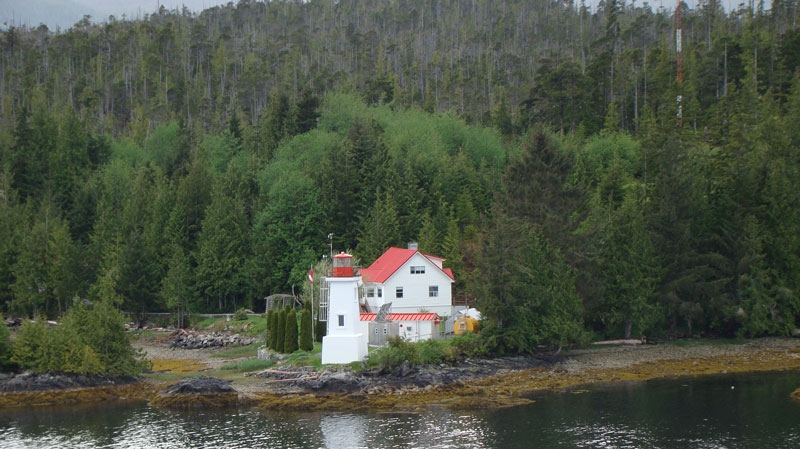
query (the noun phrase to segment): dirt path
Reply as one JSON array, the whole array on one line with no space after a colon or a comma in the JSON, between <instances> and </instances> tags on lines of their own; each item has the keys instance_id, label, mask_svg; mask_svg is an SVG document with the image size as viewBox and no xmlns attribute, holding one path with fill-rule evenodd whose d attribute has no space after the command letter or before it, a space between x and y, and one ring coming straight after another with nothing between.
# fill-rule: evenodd
<instances>
[{"instance_id":1,"label":"dirt path","mask_svg":"<svg viewBox=\"0 0 800 449\"><path fill-rule=\"evenodd\" d=\"M226 363L229 363L225 359L212 356L220 351L217 349L192 349L170 348L167 344L152 340L138 340L131 343L135 349L144 351L147 359L152 361L167 360L186 360L199 361L210 369L218 369Z\"/></svg>"},{"instance_id":2,"label":"dirt path","mask_svg":"<svg viewBox=\"0 0 800 449\"><path fill-rule=\"evenodd\" d=\"M568 352L562 366L565 371L572 373L579 373L589 370L606 369L625 369L638 364L686 360L711 360L723 358L756 356L757 354L772 353L784 354L789 360L796 359L800 360L800 339L794 338L765 338L752 340L739 344L716 342L705 340L701 343L686 341L682 345L676 344L625 346L596 347Z\"/></svg>"}]
</instances>

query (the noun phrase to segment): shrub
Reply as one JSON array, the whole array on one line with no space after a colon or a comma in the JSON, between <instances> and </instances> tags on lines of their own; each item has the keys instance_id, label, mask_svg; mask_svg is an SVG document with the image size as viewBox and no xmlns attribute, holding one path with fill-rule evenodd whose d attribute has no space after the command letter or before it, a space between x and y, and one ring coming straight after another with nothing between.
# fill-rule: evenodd
<instances>
[{"instance_id":1,"label":"shrub","mask_svg":"<svg viewBox=\"0 0 800 449\"><path fill-rule=\"evenodd\" d=\"M388 346L381 348L374 352L372 357L376 359L379 367L385 371L390 371L400 366L406 361L412 365L420 364L420 358L417 350L417 346L413 343L406 341L399 337L388 339Z\"/></svg>"},{"instance_id":2,"label":"shrub","mask_svg":"<svg viewBox=\"0 0 800 449\"><path fill-rule=\"evenodd\" d=\"M146 361L132 347L124 327L125 317L110 304L99 302L89 309L81 303L76 303L64 317L60 326L53 328L46 327L41 320L24 323L12 348L12 361L22 368L38 372L57 372L83 374L138 375L146 366Z\"/></svg>"},{"instance_id":3,"label":"shrub","mask_svg":"<svg viewBox=\"0 0 800 449\"><path fill-rule=\"evenodd\" d=\"M236 321L247 321L248 317L247 311L243 308L239 308L234 314L233 316L233 320Z\"/></svg>"},{"instance_id":4,"label":"shrub","mask_svg":"<svg viewBox=\"0 0 800 449\"><path fill-rule=\"evenodd\" d=\"M489 351L488 346L480 334L466 333L454 337L450 341L450 345L451 357L454 359L465 358L463 357L480 358L486 356Z\"/></svg>"},{"instance_id":5,"label":"shrub","mask_svg":"<svg viewBox=\"0 0 800 449\"><path fill-rule=\"evenodd\" d=\"M97 354L84 340L78 333L76 326L70 326L62 325L53 329L49 332L50 336L47 347L58 348L58 351L52 351L48 358L50 365L47 370L69 373L84 374L103 374L104 368Z\"/></svg>"},{"instance_id":6,"label":"shrub","mask_svg":"<svg viewBox=\"0 0 800 449\"><path fill-rule=\"evenodd\" d=\"M447 342L439 340L430 339L417 343L417 351L420 363L424 365L432 365L446 362L448 363L452 361L451 353Z\"/></svg>"},{"instance_id":7,"label":"shrub","mask_svg":"<svg viewBox=\"0 0 800 449\"><path fill-rule=\"evenodd\" d=\"M298 350L298 328L297 315L295 310L291 309L286 315L284 350L285 353L292 353Z\"/></svg>"},{"instance_id":8,"label":"shrub","mask_svg":"<svg viewBox=\"0 0 800 449\"><path fill-rule=\"evenodd\" d=\"M137 375L148 366L142 355L131 346L129 338L124 326L126 321L124 315L112 305L106 302L97 302L90 308L85 307L81 303L77 303L67 314L62 325L67 326L75 326L79 334L88 345L97 355L103 368L103 374L118 375Z\"/></svg>"}]
</instances>

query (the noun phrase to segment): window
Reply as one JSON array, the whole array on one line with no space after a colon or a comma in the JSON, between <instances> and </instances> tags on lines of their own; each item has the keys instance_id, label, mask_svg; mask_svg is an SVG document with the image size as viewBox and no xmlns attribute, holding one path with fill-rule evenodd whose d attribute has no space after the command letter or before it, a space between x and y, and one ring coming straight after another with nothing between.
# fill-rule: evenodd
<instances>
[{"instance_id":1,"label":"window","mask_svg":"<svg viewBox=\"0 0 800 449\"><path fill-rule=\"evenodd\" d=\"M380 286L377 290L377 296L378 298L382 298L382 289Z\"/></svg>"},{"instance_id":2,"label":"window","mask_svg":"<svg viewBox=\"0 0 800 449\"><path fill-rule=\"evenodd\" d=\"M439 295L439 291L438 286L429 286L429 297L438 297Z\"/></svg>"},{"instance_id":3,"label":"window","mask_svg":"<svg viewBox=\"0 0 800 449\"><path fill-rule=\"evenodd\" d=\"M403 287L396 287L396 292L395 297L398 298L403 298Z\"/></svg>"},{"instance_id":4,"label":"window","mask_svg":"<svg viewBox=\"0 0 800 449\"><path fill-rule=\"evenodd\" d=\"M372 288L368 288L367 291L367 297L371 298L375 296L374 289Z\"/></svg>"},{"instance_id":5,"label":"window","mask_svg":"<svg viewBox=\"0 0 800 449\"><path fill-rule=\"evenodd\" d=\"M425 266L410 266L410 273L413 274L424 274L425 272Z\"/></svg>"},{"instance_id":6,"label":"window","mask_svg":"<svg viewBox=\"0 0 800 449\"><path fill-rule=\"evenodd\" d=\"M345 317L344 315L338 315L338 326L340 327L344 327Z\"/></svg>"}]
</instances>

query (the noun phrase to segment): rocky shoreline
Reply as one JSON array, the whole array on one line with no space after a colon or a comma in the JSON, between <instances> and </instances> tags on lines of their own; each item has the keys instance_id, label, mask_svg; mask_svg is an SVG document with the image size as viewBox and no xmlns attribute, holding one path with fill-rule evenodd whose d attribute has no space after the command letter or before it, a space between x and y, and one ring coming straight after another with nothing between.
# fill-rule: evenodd
<instances>
[{"instance_id":1,"label":"rocky shoreline","mask_svg":"<svg viewBox=\"0 0 800 449\"><path fill-rule=\"evenodd\" d=\"M15 376L7 376L0 380L0 392L30 392L54 390L62 390L97 387L111 387L134 384L141 380L130 376L120 376L116 377L104 376L58 374L50 373L37 374L33 373L23 373Z\"/></svg>"},{"instance_id":2,"label":"rocky shoreline","mask_svg":"<svg viewBox=\"0 0 800 449\"><path fill-rule=\"evenodd\" d=\"M763 371L800 370L800 339L782 338L766 338L736 344L708 341L700 343L600 347L534 356L465 361L455 366L416 367L405 364L392 372L368 371L356 372L342 368L327 368L318 371L309 368L279 367L224 380L187 374L178 382L159 382L152 379L131 383L121 380L98 379L95 386L90 379L57 380L53 389L41 388L46 382L34 381L27 390L17 378L0 380L0 407L34 403L48 405L62 396L70 403L81 400L75 391L83 391L90 400L141 399L163 407L191 407L253 405L267 409L296 410L419 410L429 407L470 408L492 408L512 406L531 402L530 396L537 391L569 389L600 382L641 381L657 378ZM152 361L168 360L180 365L197 366L195 372L218 368L227 361L212 357L217 349L179 349L157 341L136 343ZM26 395L36 399L46 395L48 400L25 400ZM98 396L87 391L101 391Z\"/></svg>"}]
</instances>

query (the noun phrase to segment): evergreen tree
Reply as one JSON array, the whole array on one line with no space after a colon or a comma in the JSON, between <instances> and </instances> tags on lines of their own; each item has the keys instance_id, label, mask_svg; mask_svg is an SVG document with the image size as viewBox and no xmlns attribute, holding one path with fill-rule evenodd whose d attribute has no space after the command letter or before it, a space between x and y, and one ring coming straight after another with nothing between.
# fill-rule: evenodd
<instances>
[{"instance_id":1,"label":"evergreen tree","mask_svg":"<svg viewBox=\"0 0 800 449\"><path fill-rule=\"evenodd\" d=\"M487 339L497 352L504 354L525 353L535 352L538 345L545 344L558 348L581 339L581 306L575 288L573 275L558 251L552 249L545 236L532 225L498 212L493 226L484 241L479 260L478 274L472 287L479 299L477 306L482 311Z\"/></svg>"},{"instance_id":2,"label":"evergreen tree","mask_svg":"<svg viewBox=\"0 0 800 449\"><path fill-rule=\"evenodd\" d=\"M633 330L640 336L657 322L661 316L655 304L656 288L659 282L661 269L655 251L651 235L646 228L641 203L639 186L635 186L636 190L624 194L620 204L615 202L613 193L604 200L603 188L595 199L588 219L582 225L581 232L592 232L590 245L594 272L599 286L598 296L599 304L593 304L590 313L599 318L606 332L613 334L619 332L626 338L631 338Z\"/></svg>"},{"instance_id":3,"label":"evergreen tree","mask_svg":"<svg viewBox=\"0 0 800 449\"><path fill-rule=\"evenodd\" d=\"M315 330L314 337L317 342L321 343L323 339L327 332L327 322L321 321L317 318L315 322Z\"/></svg>"},{"instance_id":4,"label":"evergreen tree","mask_svg":"<svg viewBox=\"0 0 800 449\"><path fill-rule=\"evenodd\" d=\"M288 353L292 353L298 350L298 325L296 312L292 307L286 315L285 333L284 336L285 340L284 343L283 352Z\"/></svg>"},{"instance_id":5,"label":"evergreen tree","mask_svg":"<svg viewBox=\"0 0 800 449\"><path fill-rule=\"evenodd\" d=\"M48 330L42 318L38 317L33 321L25 320L18 331L12 347L11 361L23 369L43 370L47 363L44 356Z\"/></svg>"},{"instance_id":6,"label":"evergreen tree","mask_svg":"<svg viewBox=\"0 0 800 449\"><path fill-rule=\"evenodd\" d=\"M186 324L185 320L188 315L188 308L191 297L191 287L192 283L191 272L187 257L183 248L175 244L170 258L168 264L168 270L165 276L162 280L162 287L159 294L165 305L177 315L177 324L178 328L183 328Z\"/></svg>"},{"instance_id":7,"label":"evergreen tree","mask_svg":"<svg viewBox=\"0 0 800 449\"><path fill-rule=\"evenodd\" d=\"M277 333L276 324L276 316L275 311L270 309L267 313L267 320L266 341L266 345L268 349L273 350L275 349L275 337Z\"/></svg>"},{"instance_id":8,"label":"evergreen tree","mask_svg":"<svg viewBox=\"0 0 800 449\"><path fill-rule=\"evenodd\" d=\"M274 351L281 353L285 352L285 342L287 317L288 313L286 309L281 309L277 314L277 323L276 329L275 344Z\"/></svg>"},{"instance_id":9,"label":"evergreen tree","mask_svg":"<svg viewBox=\"0 0 800 449\"><path fill-rule=\"evenodd\" d=\"M299 349L305 351L309 351L313 350L312 328L313 324L311 314L311 307L310 303L306 302L300 316L300 326Z\"/></svg>"},{"instance_id":10,"label":"evergreen tree","mask_svg":"<svg viewBox=\"0 0 800 449\"><path fill-rule=\"evenodd\" d=\"M4 372L10 369L12 365L11 359L12 355L12 350L10 336L10 332L8 328L4 323L0 323L0 372Z\"/></svg>"},{"instance_id":11,"label":"evergreen tree","mask_svg":"<svg viewBox=\"0 0 800 449\"><path fill-rule=\"evenodd\" d=\"M247 248L244 246L247 233L247 221L243 204L240 199L231 197L225 190L221 183L216 183L212 201L202 225L203 229L198 242L197 261L197 286L204 295L217 301L217 310L230 310L236 308L236 298L242 294L240 290ZM232 305L227 303L232 299Z\"/></svg>"},{"instance_id":12,"label":"evergreen tree","mask_svg":"<svg viewBox=\"0 0 800 449\"><path fill-rule=\"evenodd\" d=\"M13 269L18 249L18 239L23 237L16 231L25 227L23 219L25 208L16 205L16 192L11 186L11 171L6 167L0 166L0 188L5 194L0 196L0 310L5 310L9 302L13 299L12 288L14 281Z\"/></svg>"},{"instance_id":13,"label":"evergreen tree","mask_svg":"<svg viewBox=\"0 0 800 449\"><path fill-rule=\"evenodd\" d=\"M45 200L31 223L16 230L18 234L16 239L19 243L18 254L12 271L15 279L11 287L15 299L9 304L9 308L16 313L23 315L30 316L38 312L54 317L63 312L66 302L78 293L77 280L75 276L74 247L68 228L68 224L61 219L53 202Z\"/></svg>"},{"instance_id":14,"label":"evergreen tree","mask_svg":"<svg viewBox=\"0 0 800 449\"><path fill-rule=\"evenodd\" d=\"M400 238L400 232L396 208L392 197L388 191L382 195L379 189L374 206L370 211L362 229L365 229L359 237L359 243L356 250L359 256L365 260L376 260L388 247L399 244Z\"/></svg>"}]
</instances>

